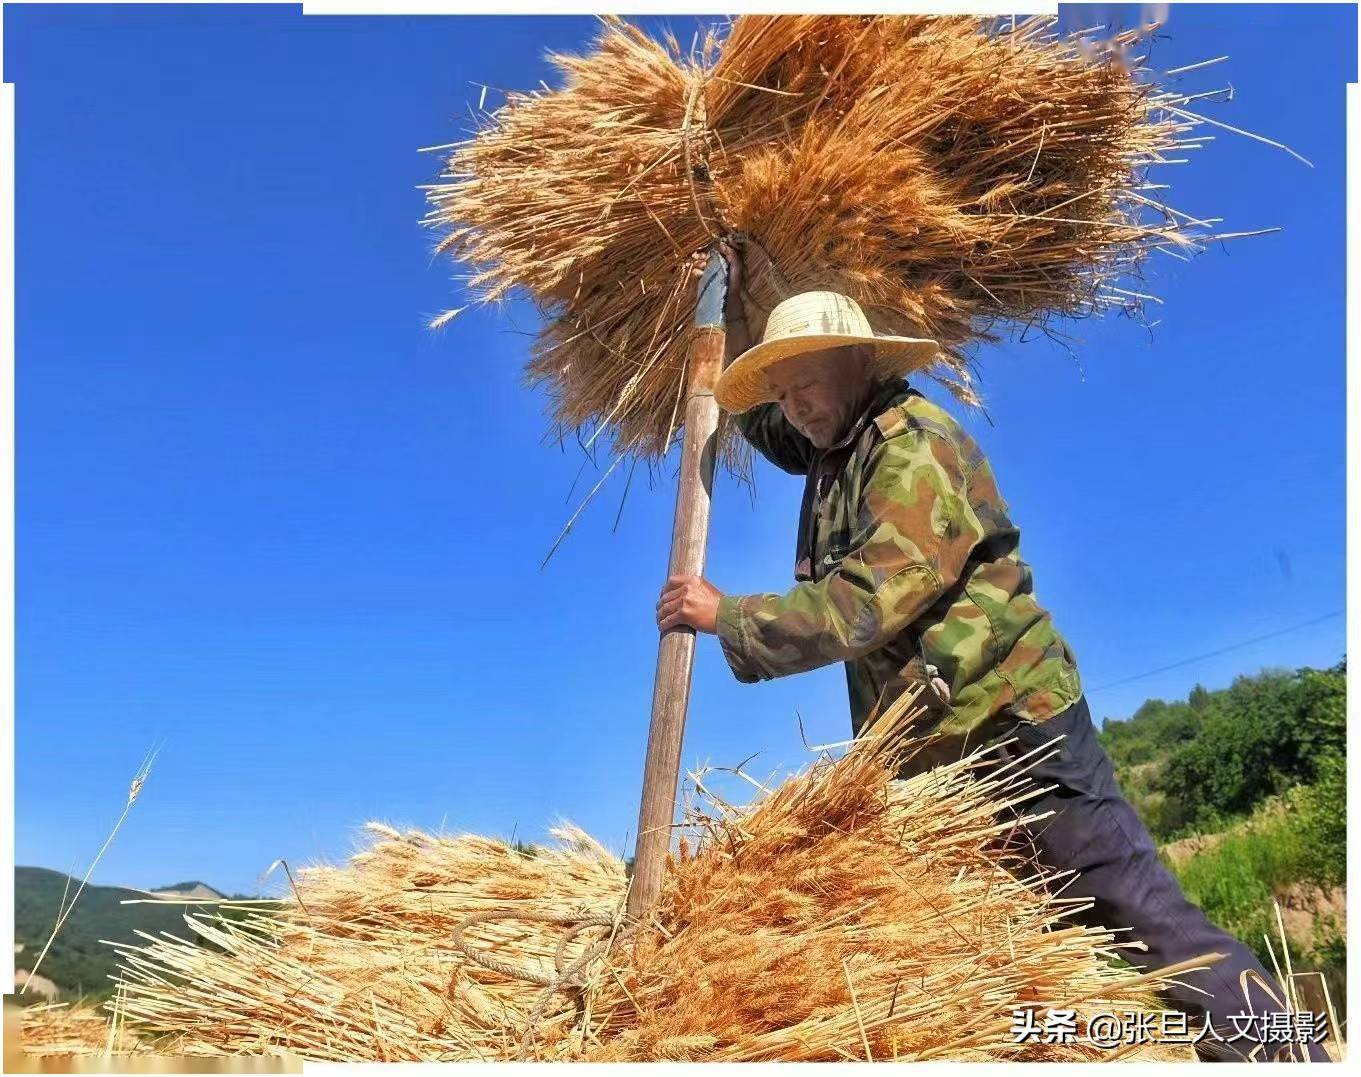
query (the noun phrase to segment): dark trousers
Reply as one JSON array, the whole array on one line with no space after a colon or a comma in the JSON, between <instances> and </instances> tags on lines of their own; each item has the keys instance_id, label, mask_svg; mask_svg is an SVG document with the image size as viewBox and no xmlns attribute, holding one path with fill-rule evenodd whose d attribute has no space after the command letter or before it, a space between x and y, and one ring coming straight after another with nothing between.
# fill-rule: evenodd
<instances>
[{"instance_id":1,"label":"dark trousers","mask_svg":"<svg viewBox=\"0 0 1361 1077\"><path fill-rule=\"evenodd\" d=\"M1199 908L1187 900L1174 876L1160 862L1153 839L1116 784L1111 763L1100 743L1085 698L1043 723L1022 722L1010 735L1017 740L991 748L998 763L1010 762L1058 737L1057 754L1025 770L1038 785L1054 787L1037 798L1008 811L1010 815L1056 812L1026 828L1041 866L1078 873L1055 881L1063 896L1091 900L1091 906L1068 917L1073 922L1116 930L1116 942L1139 941L1148 949L1119 951L1130 963L1150 971L1216 951L1227 956L1204 971L1177 974L1175 978L1201 991L1172 985L1162 994L1167 1006L1190 1014L1190 1027L1197 1035L1208 1019L1223 1042L1207 1034L1194 1049L1202 1060L1240 1061L1258 1045L1262 1023L1240 1018L1236 1024L1227 1015L1285 1010L1257 987L1247 1000L1239 979L1247 969L1257 973L1283 1002L1281 987L1247 946L1210 922ZM1320 1044L1294 1045L1294 1058L1307 1051L1312 1061L1330 1061ZM1255 1056L1264 1061L1290 1049L1270 1041Z\"/></svg>"}]
</instances>

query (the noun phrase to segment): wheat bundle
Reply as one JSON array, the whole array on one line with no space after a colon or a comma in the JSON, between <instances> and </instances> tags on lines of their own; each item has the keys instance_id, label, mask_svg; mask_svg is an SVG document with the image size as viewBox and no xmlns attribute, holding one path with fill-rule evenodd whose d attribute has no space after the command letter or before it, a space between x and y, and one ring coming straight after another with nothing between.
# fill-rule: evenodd
<instances>
[{"instance_id":1,"label":"wheat bundle","mask_svg":"<svg viewBox=\"0 0 1361 1077\"><path fill-rule=\"evenodd\" d=\"M22 1047L25 1053L47 1057L76 1055L81 1056L108 1052L121 1055L146 1052L146 1047L125 1028L114 1029L105 1013L98 1006L82 1002L74 1005L67 1003L48 1003L24 1007L20 1015Z\"/></svg>"},{"instance_id":2,"label":"wheat bundle","mask_svg":"<svg viewBox=\"0 0 1361 1077\"><path fill-rule=\"evenodd\" d=\"M1140 1011L1152 1007L1151 980L1110 962L1115 936L1058 922L1071 906L1007 835L999 811L1029 794L1024 774L976 776L972 758L896 783L892 732L913 716L904 702L838 759L824 757L739 810L708 792L697 774L679 853L670 860L660 902L645 923L623 926L627 879L623 863L578 829L558 828L558 846L529 853L477 836L435 836L369 824L372 843L342 867L311 867L298 873L293 897L276 912L242 925L203 916L186 918L208 946L164 935L124 950L118 1020L164 1052L213 1055L291 1053L322 1060L621 1059L777 1060L1121 1057L1080 1044L1017 1043L1009 1033L1014 1008L1066 1006L1082 1016L1103 1008ZM1130 1047L1140 1057L1166 1057L1171 1048Z\"/></svg>"},{"instance_id":3,"label":"wheat bundle","mask_svg":"<svg viewBox=\"0 0 1361 1077\"><path fill-rule=\"evenodd\" d=\"M517 286L542 304L545 321L526 374L529 385L547 385L558 430L609 430L619 453L653 459L666 451L680 422L685 356L693 303L687 260L715 237L741 232L769 259L770 270L753 274L742 300L755 333L780 297L823 287L855 296L879 331L931 337L943 346L934 374L971 402L968 346L1011 329L1118 307L1138 314L1147 295L1119 286L1151 250L1197 249L1212 225L1161 204L1146 169L1200 143L1190 132L1204 120L1184 107L1192 97L1155 88L1144 58L1128 54L1157 24L1099 41L1053 33L1053 15L1008 21L966 16L742 16L683 55L674 37L660 43L618 19L606 19L602 38L590 55L550 57L565 78L562 89L510 94L470 140L454 144L439 182L429 186L427 224L445 232L437 247L473 269L466 290L480 302L501 301ZM740 459L730 436L723 451L730 468Z\"/></svg>"}]
</instances>

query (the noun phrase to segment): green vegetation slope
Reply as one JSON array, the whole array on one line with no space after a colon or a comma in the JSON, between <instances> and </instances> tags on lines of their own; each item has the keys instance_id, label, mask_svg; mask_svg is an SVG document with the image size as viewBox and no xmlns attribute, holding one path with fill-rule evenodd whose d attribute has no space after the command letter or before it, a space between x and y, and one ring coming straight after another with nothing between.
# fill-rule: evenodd
<instances>
[{"instance_id":1,"label":"green vegetation slope","mask_svg":"<svg viewBox=\"0 0 1361 1077\"><path fill-rule=\"evenodd\" d=\"M1253 947L1270 970L1273 964L1264 935L1279 943L1273 901L1288 909L1286 928L1293 956L1304 967L1324 973L1337 1006L1345 1005L1345 906L1346 794L1345 746L1346 660L1329 669L1272 670L1236 679L1229 688L1212 692L1197 686L1184 701L1149 700L1127 721L1106 720L1100 735L1124 793L1140 813L1188 895L1215 922Z\"/></svg>"},{"instance_id":2,"label":"green vegetation slope","mask_svg":"<svg viewBox=\"0 0 1361 1077\"><path fill-rule=\"evenodd\" d=\"M117 963L115 950L99 940L134 943L138 941L136 929L152 933L168 931L184 938L192 935L182 916L187 911L218 911L216 904L152 904L147 894L125 888L87 885L41 964L39 974L52 980L65 996L102 997L112 992L110 977ZM23 949L15 955L15 968L31 970L53 929L64 895L68 902L80 883L61 872L38 867L15 867L15 944ZM187 890L202 884L190 882L166 889ZM130 900L141 900L139 904L121 904Z\"/></svg>"}]
</instances>

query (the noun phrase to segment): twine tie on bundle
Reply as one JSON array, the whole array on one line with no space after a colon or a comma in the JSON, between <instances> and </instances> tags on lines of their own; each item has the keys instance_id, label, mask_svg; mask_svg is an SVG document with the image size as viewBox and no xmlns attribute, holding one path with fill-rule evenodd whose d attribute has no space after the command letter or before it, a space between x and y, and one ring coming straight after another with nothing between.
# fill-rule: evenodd
<instances>
[{"instance_id":1,"label":"twine tie on bundle","mask_svg":"<svg viewBox=\"0 0 1361 1077\"><path fill-rule=\"evenodd\" d=\"M553 995L559 991L580 990L585 986L589 967L634 933L639 925L635 922L620 927L620 917L607 911L558 912L497 908L473 913L463 918L452 931L452 945L471 961L507 977L541 985L545 988L525 1024L517 1049L517 1061L526 1059L537 1026ZM495 920L513 920L571 924L559 942L554 957L554 975L501 960L472 946L463 939L463 931L473 924ZM566 947L583 931L594 926L611 928L610 935L588 947L570 964L566 963Z\"/></svg>"},{"instance_id":2,"label":"twine tie on bundle","mask_svg":"<svg viewBox=\"0 0 1361 1077\"><path fill-rule=\"evenodd\" d=\"M698 190L696 186L697 170L702 169L703 179L710 180L710 175L707 160L697 164L693 161L692 148L692 123L696 123L696 112L704 113L703 119L699 120L697 125L702 133L707 116L702 96L706 78L702 75L692 82L687 94L686 105L681 128L682 144L685 166L685 172L697 218L712 239L718 239L730 234L730 229L724 226L721 233L715 230L701 208Z\"/></svg>"}]
</instances>

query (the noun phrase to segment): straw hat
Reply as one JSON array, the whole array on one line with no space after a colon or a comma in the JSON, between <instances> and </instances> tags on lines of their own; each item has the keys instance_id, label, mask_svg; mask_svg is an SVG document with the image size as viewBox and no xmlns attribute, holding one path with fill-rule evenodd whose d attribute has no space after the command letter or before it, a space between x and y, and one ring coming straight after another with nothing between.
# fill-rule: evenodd
<instances>
[{"instance_id":1,"label":"straw hat","mask_svg":"<svg viewBox=\"0 0 1361 1077\"><path fill-rule=\"evenodd\" d=\"M767 369L780 361L809 351L858 344L870 345L874 352L873 371L878 378L891 378L928 365L938 356L939 346L934 340L875 334L860 306L850 297L830 291L810 291L787 298L774 307L765 324L761 341L737 357L721 374L713 391L718 404L729 412L744 412L759 404L775 400L766 378Z\"/></svg>"}]
</instances>

